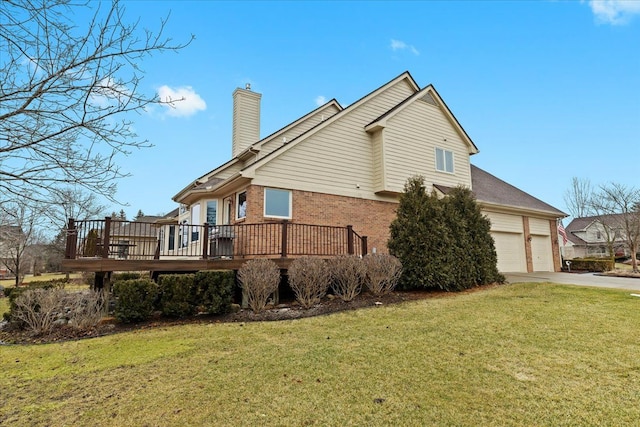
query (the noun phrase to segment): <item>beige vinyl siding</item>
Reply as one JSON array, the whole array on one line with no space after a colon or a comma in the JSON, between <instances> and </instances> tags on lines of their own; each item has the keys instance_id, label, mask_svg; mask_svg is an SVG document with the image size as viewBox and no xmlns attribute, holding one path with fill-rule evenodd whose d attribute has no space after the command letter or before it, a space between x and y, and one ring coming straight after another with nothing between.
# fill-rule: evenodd
<instances>
[{"instance_id":1,"label":"beige vinyl siding","mask_svg":"<svg viewBox=\"0 0 640 427\"><path fill-rule=\"evenodd\" d=\"M326 127L307 137L292 149L287 151L260 167L253 182L258 185L275 186L340 195L378 199L374 193L373 154L370 136L363 127L414 93L414 89L407 81L403 79L349 111Z\"/></svg>"},{"instance_id":2,"label":"beige vinyl siding","mask_svg":"<svg viewBox=\"0 0 640 427\"><path fill-rule=\"evenodd\" d=\"M523 233L523 226L522 217L518 215L512 215L500 213L492 212L484 212L484 213L489 219L491 223L491 231L501 231L517 233Z\"/></svg>"},{"instance_id":3,"label":"beige vinyl siding","mask_svg":"<svg viewBox=\"0 0 640 427\"><path fill-rule=\"evenodd\" d=\"M286 141L289 142L306 132L310 129L339 112L338 108L334 105L329 105L318 111L312 116L295 124L283 132L278 132L269 139L264 141L261 146L260 150L259 159L267 155L284 144L283 138L286 138Z\"/></svg>"},{"instance_id":4,"label":"beige vinyl siding","mask_svg":"<svg viewBox=\"0 0 640 427\"><path fill-rule=\"evenodd\" d=\"M460 185L471 187L471 180L468 147L446 117L441 108L421 101L416 101L400 112L389 120L384 133L384 163L386 180L385 190L390 191L401 192L407 179L411 176L418 175L424 176L427 184L438 184L453 187ZM435 165L435 148L439 148L453 152L454 173L437 171Z\"/></svg>"},{"instance_id":5,"label":"beige vinyl siding","mask_svg":"<svg viewBox=\"0 0 640 427\"><path fill-rule=\"evenodd\" d=\"M371 136L373 152L373 176L374 181L373 185L376 192L385 190L385 183L384 156L383 147L384 129L380 129Z\"/></svg>"},{"instance_id":6,"label":"beige vinyl siding","mask_svg":"<svg viewBox=\"0 0 640 427\"><path fill-rule=\"evenodd\" d=\"M252 144L258 142L260 135L260 101L261 95L247 90L237 89L233 95L234 101L233 112L232 135L232 154L234 157Z\"/></svg>"},{"instance_id":7,"label":"beige vinyl siding","mask_svg":"<svg viewBox=\"0 0 640 427\"><path fill-rule=\"evenodd\" d=\"M529 218L529 230L532 235L538 235L545 236L550 235L550 225L549 220L537 218Z\"/></svg>"}]
</instances>

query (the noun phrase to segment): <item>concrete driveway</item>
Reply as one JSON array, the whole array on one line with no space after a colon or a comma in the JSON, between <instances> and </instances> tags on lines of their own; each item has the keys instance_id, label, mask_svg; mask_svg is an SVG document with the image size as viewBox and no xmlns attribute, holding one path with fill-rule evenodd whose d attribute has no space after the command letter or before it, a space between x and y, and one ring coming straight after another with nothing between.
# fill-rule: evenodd
<instances>
[{"instance_id":1,"label":"concrete driveway","mask_svg":"<svg viewBox=\"0 0 640 427\"><path fill-rule=\"evenodd\" d=\"M562 284L568 284L584 286L621 289L633 291L640 291L640 279L636 278L627 278L600 276L590 273L575 273L553 272L536 272L532 273L503 273L508 283L529 282L550 282Z\"/></svg>"}]
</instances>

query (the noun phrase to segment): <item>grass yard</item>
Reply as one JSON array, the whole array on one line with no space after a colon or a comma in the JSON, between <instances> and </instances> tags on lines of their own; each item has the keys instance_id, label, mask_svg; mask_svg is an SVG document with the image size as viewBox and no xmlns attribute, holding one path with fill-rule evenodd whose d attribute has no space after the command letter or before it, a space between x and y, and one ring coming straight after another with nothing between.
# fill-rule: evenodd
<instances>
[{"instance_id":1,"label":"grass yard","mask_svg":"<svg viewBox=\"0 0 640 427\"><path fill-rule=\"evenodd\" d=\"M68 343L0 347L0 424L17 426L62 425L77 426L252 426L257 425L290 426L400 425L407 426L637 425L640 415L640 299L629 296L629 292L536 283L509 285L476 292L284 322L210 324L163 327Z\"/></svg>"},{"instance_id":2,"label":"grass yard","mask_svg":"<svg viewBox=\"0 0 640 427\"><path fill-rule=\"evenodd\" d=\"M49 281L47 280L63 279L66 277L65 273L45 273L38 276L26 275L23 281L24 285L32 282ZM0 279L0 285L6 287L13 287L15 284L15 277L10 279ZM81 273L70 273L70 279L75 279L77 280L81 278Z\"/></svg>"}]
</instances>

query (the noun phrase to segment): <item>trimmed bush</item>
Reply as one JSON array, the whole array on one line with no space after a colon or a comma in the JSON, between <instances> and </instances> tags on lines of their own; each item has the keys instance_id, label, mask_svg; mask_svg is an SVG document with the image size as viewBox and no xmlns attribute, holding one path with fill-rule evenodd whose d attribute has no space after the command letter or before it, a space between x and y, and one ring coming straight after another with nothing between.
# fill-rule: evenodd
<instances>
[{"instance_id":1,"label":"trimmed bush","mask_svg":"<svg viewBox=\"0 0 640 427\"><path fill-rule=\"evenodd\" d=\"M242 288L246 296L249 307L256 313L263 311L270 295L277 291L280 280L280 271L277 265L272 261L268 259L256 259L247 261L238 272L238 278Z\"/></svg>"},{"instance_id":2,"label":"trimmed bush","mask_svg":"<svg viewBox=\"0 0 640 427\"><path fill-rule=\"evenodd\" d=\"M376 296L381 296L389 293L393 291L397 285L402 272L402 264L396 257L386 254L369 254L364 257L362 261L365 267L365 283L370 292Z\"/></svg>"},{"instance_id":3,"label":"trimmed bush","mask_svg":"<svg viewBox=\"0 0 640 427\"><path fill-rule=\"evenodd\" d=\"M152 313L154 308L154 303L158 295L158 289L156 284L150 279L139 279L135 280L119 280L114 283L113 292L116 298L115 313L115 317L120 321L125 323L142 321L148 319Z\"/></svg>"},{"instance_id":4,"label":"trimmed bush","mask_svg":"<svg viewBox=\"0 0 640 427\"><path fill-rule=\"evenodd\" d=\"M318 303L325 295L331 283L331 273L326 262L319 258L305 257L294 259L289 268L288 273L289 284L295 294L296 300L305 308L309 308Z\"/></svg>"},{"instance_id":5,"label":"trimmed bush","mask_svg":"<svg viewBox=\"0 0 640 427\"><path fill-rule=\"evenodd\" d=\"M169 275L160 275L158 281L158 289L160 296L160 309L165 316L180 317L191 315L196 313L197 309L196 295L194 284L194 274L173 274Z\"/></svg>"},{"instance_id":6,"label":"trimmed bush","mask_svg":"<svg viewBox=\"0 0 640 427\"><path fill-rule=\"evenodd\" d=\"M353 300L356 296L360 294L365 274L364 265L360 257L353 255L342 255L333 258L328 261L332 279L331 286L334 294L346 302Z\"/></svg>"},{"instance_id":7,"label":"trimmed bush","mask_svg":"<svg viewBox=\"0 0 640 427\"><path fill-rule=\"evenodd\" d=\"M114 282L120 280L133 280L146 278L147 274L142 273L138 272L120 272L118 273L113 273L111 277L111 281Z\"/></svg>"},{"instance_id":8,"label":"trimmed bush","mask_svg":"<svg viewBox=\"0 0 640 427\"><path fill-rule=\"evenodd\" d=\"M610 271L614 269L615 264L611 259L607 258L577 258L571 260L571 270L576 270L596 272L601 272Z\"/></svg>"},{"instance_id":9,"label":"trimmed bush","mask_svg":"<svg viewBox=\"0 0 640 427\"><path fill-rule=\"evenodd\" d=\"M235 276L233 271L200 271L195 274L194 279L194 284L196 295L196 302L207 314L222 314L230 311L235 283Z\"/></svg>"}]
</instances>

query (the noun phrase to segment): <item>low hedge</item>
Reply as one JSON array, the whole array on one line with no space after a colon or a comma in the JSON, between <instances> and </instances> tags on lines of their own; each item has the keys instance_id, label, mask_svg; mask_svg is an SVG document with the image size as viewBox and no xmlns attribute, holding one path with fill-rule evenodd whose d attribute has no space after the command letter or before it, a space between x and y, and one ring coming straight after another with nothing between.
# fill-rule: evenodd
<instances>
[{"instance_id":1,"label":"low hedge","mask_svg":"<svg viewBox=\"0 0 640 427\"><path fill-rule=\"evenodd\" d=\"M220 314L228 312L231 306L235 281L235 277L233 271L200 271L194 274L174 274L162 275L158 278L160 297L160 309L163 315L177 317L192 315L201 312L209 314Z\"/></svg>"},{"instance_id":2,"label":"low hedge","mask_svg":"<svg viewBox=\"0 0 640 427\"><path fill-rule=\"evenodd\" d=\"M235 285L235 275L233 271L199 271L194 276L194 282L195 292L198 304L201 310L209 314L221 314L229 312L231 307L233 296L233 292Z\"/></svg>"},{"instance_id":3,"label":"low hedge","mask_svg":"<svg viewBox=\"0 0 640 427\"><path fill-rule=\"evenodd\" d=\"M151 279L135 279L133 280L119 280L114 282L113 293L116 299L115 310L115 316L119 321L127 323L143 321L149 318L154 309L154 304L158 295L158 287Z\"/></svg>"},{"instance_id":4,"label":"low hedge","mask_svg":"<svg viewBox=\"0 0 640 427\"><path fill-rule=\"evenodd\" d=\"M610 259L594 258L578 258L570 260L571 264L570 266L571 270L587 271L598 272L610 271L614 269L614 261Z\"/></svg>"},{"instance_id":5,"label":"low hedge","mask_svg":"<svg viewBox=\"0 0 640 427\"><path fill-rule=\"evenodd\" d=\"M181 317L191 315L195 313L197 309L194 282L194 274L171 274L158 276L158 285L160 296L160 309L163 315L173 317Z\"/></svg>"}]
</instances>

